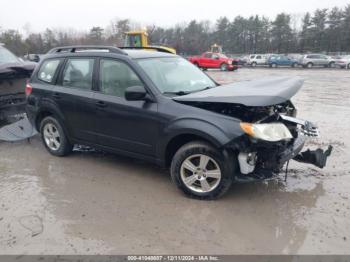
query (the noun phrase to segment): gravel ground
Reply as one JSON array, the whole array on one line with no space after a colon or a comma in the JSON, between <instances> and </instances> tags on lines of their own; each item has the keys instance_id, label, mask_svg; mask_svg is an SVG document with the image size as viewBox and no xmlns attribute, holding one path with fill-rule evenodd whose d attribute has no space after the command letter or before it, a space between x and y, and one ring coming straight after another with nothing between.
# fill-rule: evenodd
<instances>
[{"instance_id":1,"label":"gravel ground","mask_svg":"<svg viewBox=\"0 0 350 262\"><path fill-rule=\"evenodd\" d=\"M272 75L302 76L306 80L303 88L293 100L298 109L298 116L318 123L322 138L308 141L311 148L333 144L334 150L327 167L321 170L309 165L290 163L291 172L286 183L281 179L274 181L235 185L225 197L217 201L201 201L185 198L171 182L168 171L146 163L114 155L82 150L64 158L53 157L46 152L38 137L18 143L0 143L0 254L316 254L350 254L350 203L349 199L350 177L349 154L350 140L350 72L345 70L315 69L311 70L289 69L242 69L236 72L208 72L212 77L223 83L257 78Z\"/></svg>"}]
</instances>

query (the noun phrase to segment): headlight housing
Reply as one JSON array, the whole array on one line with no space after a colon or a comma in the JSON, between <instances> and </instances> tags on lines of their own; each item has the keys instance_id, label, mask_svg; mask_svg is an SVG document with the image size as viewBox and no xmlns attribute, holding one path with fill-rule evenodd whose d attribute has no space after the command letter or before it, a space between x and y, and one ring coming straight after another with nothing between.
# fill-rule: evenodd
<instances>
[{"instance_id":1,"label":"headlight housing","mask_svg":"<svg viewBox=\"0 0 350 262\"><path fill-rule=\"evenodd\" d=\"M276 142L278 141L292 139L293 137L289 130L288 129L284 124L280 123L257 124L256 124L241 122L240 125L243 131L248 135L255 138L271 142Z\"/></svg>"}]
</instances>

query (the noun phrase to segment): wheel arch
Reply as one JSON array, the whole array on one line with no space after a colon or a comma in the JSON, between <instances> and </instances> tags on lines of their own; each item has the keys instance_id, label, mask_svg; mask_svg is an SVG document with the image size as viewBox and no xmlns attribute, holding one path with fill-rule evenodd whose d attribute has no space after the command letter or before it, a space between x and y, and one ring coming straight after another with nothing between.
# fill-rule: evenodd
<instances>
[{"instance_id":1,"label":"wheel arch","mask_svg":"<svg viewBox=\"0 0 350 262\"><path fill-rule=\"evenodd\" d=\"M158 152L162 163L166 166L170 166L169 165L173 156L180 147L189 142L194 141L203 141L208 143L216 148L221 148L232 140L227 136L223 130L212 124L202 121L191 121L183 120L178 123L174 123L174 124L167 128L167 134L165 134L165 139L160 143ZM181 124L181 128L177 125ZM197 128L192 128L195 126Z\"/></svg>"},{"instance_id":2,"label":"wheel arch","mask_svg":"<svg viewBox=\"0 0 350 262\"><path fill-rule=\"evenodd\" d=\"M46 117L51 116L55 118L61 125L65 133L68 135L69 133L65 124L65 119L62 113L53 106L53 105L49 103L46 103L41 105L40 109L36 115L36 116L34 121L36 130L40 133L40 124L42 120ZM67 136L68 139L71 137Z\"/></svg>"}]
</instances>

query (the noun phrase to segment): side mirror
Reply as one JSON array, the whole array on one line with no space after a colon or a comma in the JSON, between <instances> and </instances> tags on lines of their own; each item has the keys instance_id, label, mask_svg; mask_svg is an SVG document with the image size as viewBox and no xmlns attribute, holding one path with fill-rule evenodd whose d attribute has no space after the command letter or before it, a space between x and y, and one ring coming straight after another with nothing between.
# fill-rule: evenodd
<instances>
[{"instance_id":1,"label":"side mirror","mask_svg":"<svg viewBox=\"0 0 350 262\"><path fill-rule=\"evenodd\" d=\"M148 97L146 89L142 86L130 86L132 87L128 87L125 92L125 99L129 101L136 101L143 100L147 100L147 96Z\"/></svg>"}]
</instances>

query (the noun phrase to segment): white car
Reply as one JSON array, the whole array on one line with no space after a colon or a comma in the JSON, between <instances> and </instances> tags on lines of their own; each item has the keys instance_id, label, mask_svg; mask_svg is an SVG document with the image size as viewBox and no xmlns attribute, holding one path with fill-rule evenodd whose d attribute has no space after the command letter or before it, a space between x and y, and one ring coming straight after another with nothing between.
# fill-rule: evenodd
<instances>
[{"instance_id":1,"label":"white car","mask_svg":"<svg viewBox=\"0 0 350 262\"><path fill-rule=\"evenodd\" d=\"M249 60L248 58L247 64L253 67L256 67L258 65L266 65L267 63L268 58L267 55L259 54L252 54L250 55L249 56Z\"/></svg>"},{"instance_id":2,"label":"white car","mask_svg":"<svg viewBox=\"0 0 350 262\"><path fill-rule=\"evenodd\" d=\"M337 67L350 69L350 55L347 55L340 58L341 59L336 59L335 62L335 64Z\"/></svg>"}]
</instances>

